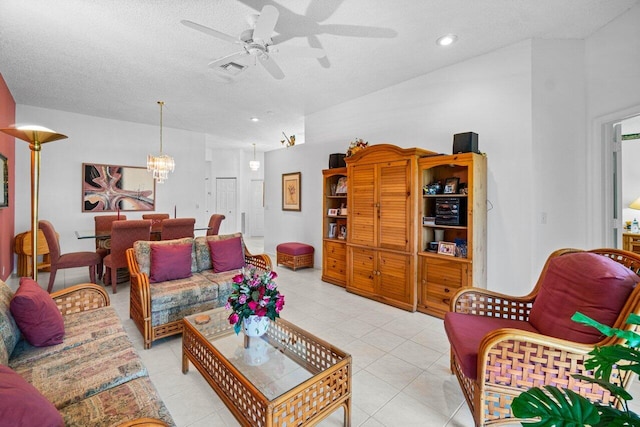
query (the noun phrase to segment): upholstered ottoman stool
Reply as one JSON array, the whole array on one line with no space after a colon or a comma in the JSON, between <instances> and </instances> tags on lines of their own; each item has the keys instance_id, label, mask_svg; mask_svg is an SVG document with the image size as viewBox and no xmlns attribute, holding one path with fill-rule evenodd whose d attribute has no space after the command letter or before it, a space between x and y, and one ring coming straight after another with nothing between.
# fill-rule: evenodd
<instances>
[{"instance_id":1,"label":"upholstered ottoman stool","mask_svg":"<svg viewBox=\"0 0 640 427\"><path fill-rule=\"evenodd\" d=\"M297 268L308 267L314 268L314 249L311 245L295 242L280 243L276 248L277 254L277 265L281 264L291 268L295 271Z\"/></svg>"}]
</instances>

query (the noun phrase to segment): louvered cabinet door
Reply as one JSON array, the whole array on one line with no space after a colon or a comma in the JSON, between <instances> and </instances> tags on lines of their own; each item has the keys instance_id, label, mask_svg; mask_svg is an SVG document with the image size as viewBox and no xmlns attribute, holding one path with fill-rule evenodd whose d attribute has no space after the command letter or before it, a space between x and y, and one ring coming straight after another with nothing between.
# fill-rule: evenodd
<instances>
[{"instance_id":1,"label":"louvered cabinet door","mask_svg":"<svg viewBox=\"0 0 640 427\"><path fill-rule=\"evenodd\" d=\"M410 173L409 159L379 164L377 168L378 182L377 206L379 219L377 233L378 247L406 252L410 250L409 242L411 208Z\"/></svg>"},{"instance_id":2,"label":"louvered cabinet door","mask_svg":"<svg viewBox=\"0 0 640 427\"><path fill-rule=\"evenodd\" d=\"M350 213L348 219L349 223L347 230L349 242L356 245L377 246L377 235L376 231L377 223L377 210L375 204L375 187L376 165L372 164L365 164L363 165L356 165L350 170L349 177L349 199L348 208Z\"/></svg>"}]
</instances>

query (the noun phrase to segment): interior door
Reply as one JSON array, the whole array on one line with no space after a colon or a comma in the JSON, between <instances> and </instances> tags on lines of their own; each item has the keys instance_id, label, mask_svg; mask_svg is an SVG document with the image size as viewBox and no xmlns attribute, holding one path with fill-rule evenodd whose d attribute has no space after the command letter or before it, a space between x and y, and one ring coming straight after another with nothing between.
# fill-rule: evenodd
<instances>
[{"instance_id":1,"label":"interior door","mask_svg":"<svg viewBox=\"0 0 640 427\"><path fill-rule=\"evenodd\" d=\"M239 231L237 224L237 178L216 178L216 212L225 215L225 219L222 223L220 229L219 234L227 234Z\"/></svg>"},{"instance_id":2,"label":"interior door","mask_svg":"<svg viewBox=\"0 0 640 427\"><path fill-rule=\"evenodd\" d=\"M611 211L611 219L613 242L612 248L622 248L622 234L623 230L622 217L622 124L618 123L613 126L611 138L612 150L612 155L611 159L612 163L613 181L613 193Z\"/></svg>"}]
</instances>

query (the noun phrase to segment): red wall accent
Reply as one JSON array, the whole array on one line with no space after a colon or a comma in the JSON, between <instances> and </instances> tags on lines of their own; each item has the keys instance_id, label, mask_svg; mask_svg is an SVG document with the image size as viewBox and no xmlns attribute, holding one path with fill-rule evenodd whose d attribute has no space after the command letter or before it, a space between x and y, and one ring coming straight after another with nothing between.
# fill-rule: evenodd
<instances>
[{"instance_id":1,"label":"red wall accent","mask_svg":"<svg viewBox=\"0 0 640 427\"><path fill-rule=\"evenodd\" d=\"M6 280L13 271L13 259L15 204L15 138L0 132L0 153L8 159L9 201L9 207L5 208L0 208L0 279ZM15 117L16 107L14 99L9 90L1 74L0 75L0 127L6 127L15 123Z\"/></svg>"}]
</instances>

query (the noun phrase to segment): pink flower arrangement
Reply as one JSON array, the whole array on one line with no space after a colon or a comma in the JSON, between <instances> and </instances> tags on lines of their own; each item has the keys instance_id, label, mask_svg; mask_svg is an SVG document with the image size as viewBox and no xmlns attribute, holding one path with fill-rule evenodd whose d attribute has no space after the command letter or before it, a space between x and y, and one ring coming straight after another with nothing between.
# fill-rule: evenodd
<instances>
[{"instance_id":1,"label":"pink flower arrangement","mask_svg":"<svg viewBox=\"0 0 640 427\"><path fill-rule=\"evenodd\" d=\"M265 316L274 321L278 317L284 306L285 300L284 296L277 290L277 286L274 280L277 276L277 273L273 271L262 271L253 266L242 268L241 273L233 277L232 293L229 295L225 308L234 310L227 319L234 327L236 334L240 331L242 321L252 315L261 316Z\"/></svg>"}]
</instances>

